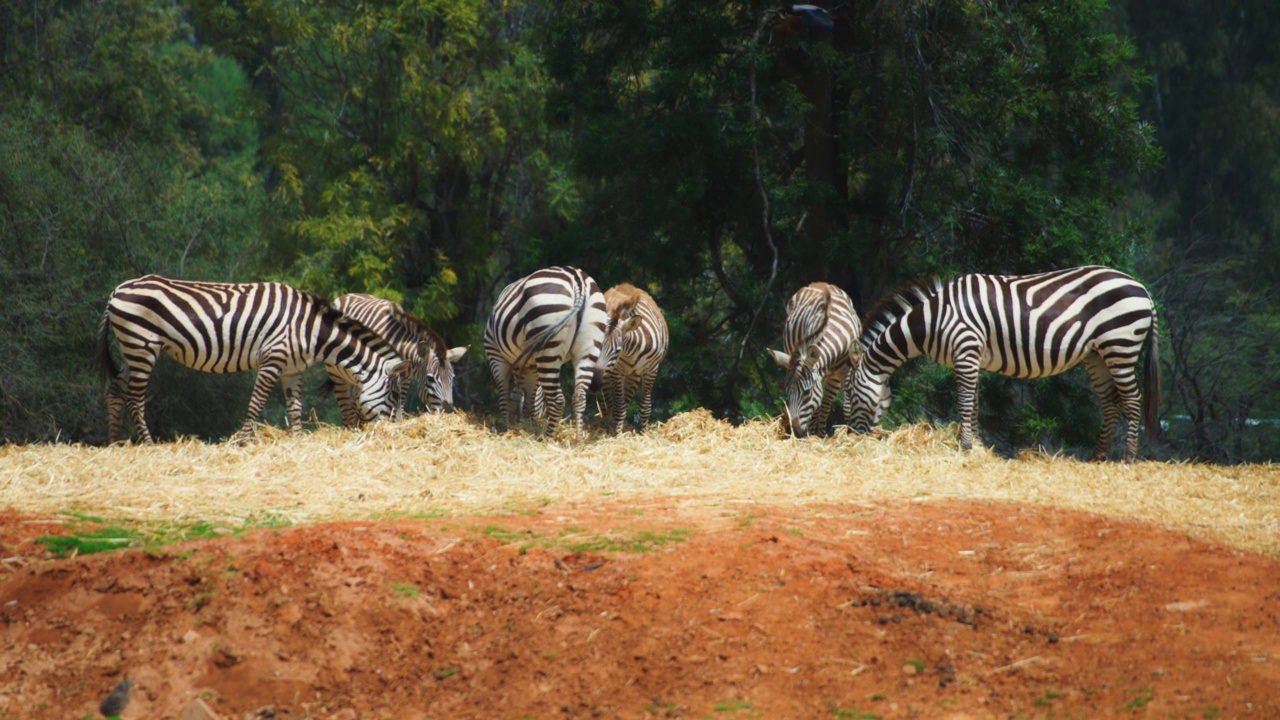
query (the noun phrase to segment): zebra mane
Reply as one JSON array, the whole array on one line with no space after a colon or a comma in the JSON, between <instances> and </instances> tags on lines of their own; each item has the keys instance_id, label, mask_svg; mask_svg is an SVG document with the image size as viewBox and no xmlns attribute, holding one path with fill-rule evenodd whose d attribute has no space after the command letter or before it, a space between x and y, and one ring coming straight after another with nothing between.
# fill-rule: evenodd
<instances>
[{"instance_id":1,"label":"zebra mane","mask_svg":"<svg viewBox=\"0 0 1280 720\"><path fill-rule=\"evenodd\" d=\"M325 297L309 291L299 290L304 298L315 304L326 319L354 334L366 345L370 346L372 350L385 357L395 358L399 357L383 337L371 330L361 322L345 315L332 304L330 300Z\"/></svg>"},{"instance_id":2,"label":"zebra mane","mask_svg":"<svg viewBox=\"0 0 1280 720\"><path fill-rule=\"evenodd\" d=\"M623 283L612 288L604 294L607 304L611 298L616 300L608 310L610 327L616 325L623 314L634 309L638 305L641 298L639 289L628 283Z\"/></svg>"},{"instance_id":3,"label":"zebra mane","mask_svg":"<svg viewBox=\"0 0 1280 720\"><path fill-rule=\"evenodd\" d=\"M433 346L439 360L443 363L448 352L448 348L442 336L428 325L425 321L415 315L404 311L397 303L398 312L397 317L403 322L411 326L421 339L425 337Z\"/></svg>"},{"instance_id":4,"label":"zebra mane","mask_svg":"<svg viewBox=\"0 0 1280 720\"><path fill-rule=\"evenodd\" d=\"M917 279L905 282L881 298L865 316L862 335L860 341L863 346L869 346L890 326L913 308L926 302L942 288L943 282L941 278L935 276L929 278Z\"/></svg>"}]
</instances>

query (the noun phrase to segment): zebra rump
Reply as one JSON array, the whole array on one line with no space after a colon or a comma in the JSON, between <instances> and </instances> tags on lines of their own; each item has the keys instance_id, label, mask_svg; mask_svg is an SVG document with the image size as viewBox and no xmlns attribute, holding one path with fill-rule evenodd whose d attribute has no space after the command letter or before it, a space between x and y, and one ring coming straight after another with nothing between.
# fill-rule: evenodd
<instances>
[{"instance_id":1,"label":"zebra rump","mask_svg":"<svg viewBox=\"0 0 1280 720\"><path fill-rule=\"evenodd\" d=\"M555 431L564 409L564 397L560 385L560 367L568 361L576 366L573 399L577 439L581 440L587 390L599 358L607 319L604 297L595 281L578 268L559 266L537 271L508 285L500 295L486 325L484 344L489 366L499 391L503 415L508 428L515 425L519 394L534 405L534 415L548 414L548 436Z\"/></svg>"},{"instance_id":2,"label":"zebra rump","mask_svg":"<svg viewBox=\"0 0 1280 720\"><path fill-rule=\"evenodd\" d=\"M359 387L359 413L367 421L392 414L398 401L396 374L404 371L401 360L387 343L363 326L346 318L320 298L280 283L222 283L178 280L150 275L121 283L112 293L100 324L97 341L97 361L106 389L110 441L119 439L121 412L127 407L142 442L153 442L145 420L146 389L161 354L199 372L229 373L258 369L246 419L236 437L241 440L248 438L277 379L283 384L290 430L297 433L301 424L300 373L320 361L346 382ZM118 368L109 350L108 330L115 333L125 365Z\"/></svg>"},{"instance_id":3,"label":"zebra rump","mask_svg":"<svg viewBox=\"0 0 1280 720\"><path fill-rule=\"evenodd\" d=\"M850 404L850 425L856 432L868 432L879 420L890 401L888 379L907 360L924 355L956 371L961 448L970 449L977 418L979 369L1028 380L1055 375L1085 363L1102 407L1103 430L1093 452L1093 460L1106 460L1120 416L1127 418L1126 461L1137 459L1140 421L1145 420L1149 439L1158 433L1158 411L1161 400L1158 355L1158 319L1148 290L1131 277L1110 267L1089 266L1024 276L971 274L949 280L910 284L887 296L868 314L861 340L865 354L846 380L846 399ZM1139 391L1136 368L1144 348L1143 391Z\"/></svg>"}]
</instances>

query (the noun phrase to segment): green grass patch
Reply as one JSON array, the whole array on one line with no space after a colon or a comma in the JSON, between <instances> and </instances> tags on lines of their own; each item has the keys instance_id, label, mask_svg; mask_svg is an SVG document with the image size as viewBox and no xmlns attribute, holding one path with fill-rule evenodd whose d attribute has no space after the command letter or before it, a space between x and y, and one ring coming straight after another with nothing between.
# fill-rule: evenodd
<instances>
[{"instance_id":1,"label":"green grass patch","mask_svg":"<svg viewBox=\"0 0 1280 720\"><path fill-rule=\"evenodd\" d=\"M1131 712L1136 712L1142 709L1151 702L1154 698L1153 692L1148 688L1144 688L1132 699L1124 706L1124 710Z\"/></svg>"},{"instance_id":2,"label":"green grass patch","mask_svg":"<svg viewBox=\"0 0 1280 720\"><path fill-rule=\"evenodd\" d=\"M743 700L729 700L716 703L713 707L713 710L718 713L722 713L737 714L741 712L750 712L750 716L754 717L759 714L753 711L753 707L750 702Z\"/></svg>"},{"instance_id":3,"label":"green grass patch","mask_svg":"<svg viewBox=\"0 0 1280 720\"><path fill-rule=\"evenodd\" d=\"M231 523L113 520L85 514L66 512L64 526L70 531L64 535L50 535L36 538L35 542L42 544L57 557L94 554L127 548L142 548L152 552L166 545L183 541L213 539L221 537L237 536L254 529L287 527L293 523L282 517L268 513L248 518L242 523Z\"/></svg>"},{"instance_id":4,"label":"green grass patch","mask_svg":"<svg viewBox=\"0 0 1280 720\"><path fill-rule=\"evenodd\" d=\"M387 586L396 596L411 599L415 599L421 596L421 590L416 586L412 584L402 583L389 583Z\"/></svg>"}]
</instances>

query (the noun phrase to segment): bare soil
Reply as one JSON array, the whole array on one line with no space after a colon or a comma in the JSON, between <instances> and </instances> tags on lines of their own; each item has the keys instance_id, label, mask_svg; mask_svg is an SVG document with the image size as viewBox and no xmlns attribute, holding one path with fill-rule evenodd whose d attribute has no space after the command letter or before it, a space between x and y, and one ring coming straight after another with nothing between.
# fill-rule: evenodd
<instances>
[{"instance_id":1,"label":"bare soil","mask_svg":"<svg viewBox=\"0 0 1280 720\"><path fill-rule=\"evenodd\" d=\"M946 501L759 506L653 499L584 504L551 503L504 515L322 524L256 531L240 536L65 559L52 558L35 537L66 532L59 518L0 513L0 718L98 718L98 704L126 675L136 681L124 719L178 718L199 697L223 718L921 718L1280 718L1280 567L1275 559L1133 521L1037 506Z\"/></svg>"}]
</instances>

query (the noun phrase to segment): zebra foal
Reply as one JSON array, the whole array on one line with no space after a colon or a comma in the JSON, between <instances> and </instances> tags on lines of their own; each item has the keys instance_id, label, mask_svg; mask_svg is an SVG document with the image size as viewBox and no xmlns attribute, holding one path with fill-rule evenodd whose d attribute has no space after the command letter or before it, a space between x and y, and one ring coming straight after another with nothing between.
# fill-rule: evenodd
<instances>
[{"instance_id":1,"label":"zebra foal","mask_svg":"<svg viewBox=\"0 0 1280 720\"><path fill-rule=\"evenodd\" d=\"M258 369L246 419L235 439L247 440L277 379L284 387L290 432L298 432L301 424L300 373L320 361L347 383L359 387L358 414L367 421L394 413L398 400L399 373L403 372L402 361L386 342L360 324L347 319L320 298L280 283L222 283L179 280L149 275L121 283L112 293L98 329L97 360L106 388L110 442L120 438L121 411L127 406L142 442L153 443L145 418L146 389L161 354L193 369L211 373L230 373ZM109 349L108 330L114 331L125 365L118 369Z\"/></svg>"},{"instance_id":2,"label":"zebra foal","mask_svg":"<svg viewBox=\"0 0 1280 720\"><path fill-rule=\"evenodd\" d=\"M330 304L343 315L357 321L386 341L408 365L408 371L399 376L399 404L396 409L395 420L402 420L404 399L408 396L410 375L418 380L419 397L425 407L432 412L453 412L454 364L467 352L468 346L448 348L442 337L419 318L407 312L397 303L361 293L350 293L335 298ZM344 428L360 425L360 417L351 396L350 387L335 370L330 369L330 380L341 409Z\"/></svg>"},{"instance_id":3,"label":"zebra foal","mask_svg":"<svg viewBox=\"0 0 1280 720\"><path fill-rule=\"evenodd\" d=\"M622 434L627 409L635 393L639 390L639 430L643 431L649 422L652 410L652 392L659 368L669 349L668 327L662 312L649 293L624 282L608 290L604 296L608 318L600 359L597 365L593 386L603 388L606 412L614 434Z\"/></svg>"},{"instance_id":4,"label":"zebra foal","mask_svg":"<svg viewBox=\"0 0 1280 720\"><path fill-rule=\"evenodd\" d=\"M570 361L575 367L573 402L577 440L581 443L587 391L599 359L608 317L604 297L595 281L580 269L566 265L539 270L506 286L500 295L486 325L484 344L489 366L499 391L502 413L508 429L514 426L519 402L517 395L523 394L526 403L533 403L535 416L541 414L545 403L548 416L547 435L554 433L563 413L565 401L560 385L560 367Z\"/></svg>"},{"instance_id":5,"label":"zebra foal","mask_svg":"<svg viewBox=\"0 0 1280 720\"><path fill-rule=\"evenodd\" d=\"M868 316L861 340L866 352L846 381L846 400L851 403L850 424L854 432L867 433L890 403L888 380L897 367L922 354L956 371L961 448L971 450L978 411L977 392L979 369L1018 378L1035 379L1063 373L1084 361L1102 407L1103 429L1091 457L1095 462L1107 459L1120 415L1127 417L1126 462L1137 459L1140 420L1145 419L1149 438L1155 437L1160 399L1156 311L1148 291L1132 277L1108 267L1088 266L1024 276L970 274L929 285L912 284L887 297ZM1144 391L1139 391L1136 369L1145 344Z\"/></svg>"},{"instance_id":6,"label":"zebra foal","mask_svg":"<svg viewBox=\"0 0 1280 720\"><path fill-rule=\"evenodd\" d=\"M790 298L784 323L784 351L768 350L776 363L785 369L784 390L787 397L787 413L790 432L797 437L823 432L836 394L841 390L853 359L861 350L857 342L861 327L850 297L837 286L822 282L817 282L801 288ZM848 418L848 401L846 397L845 412Z\"/></svg>"}]
</instances>

